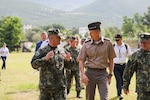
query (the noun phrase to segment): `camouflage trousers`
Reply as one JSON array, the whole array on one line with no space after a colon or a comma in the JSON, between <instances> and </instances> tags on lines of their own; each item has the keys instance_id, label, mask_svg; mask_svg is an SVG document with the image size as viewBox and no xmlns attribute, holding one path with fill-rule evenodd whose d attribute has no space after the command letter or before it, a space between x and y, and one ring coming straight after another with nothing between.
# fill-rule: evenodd
<instances>
[{"instance_id":1,"label":"camouflage trousers","mask_svg":"<svg viewBox=\"0 0 150 100\"><path fill-rule=\"evenodd\" d=\"M150 92L140 92L139 94L138 92L137 100L150 100Z\"/></svg>"},{"instance_id":2,"label":"camouflage trousers","mask_svg":"<svg viewBox=\"0 0 150 100\"><path fill-rule=\"evenodd\" d=\"M50 91L46 89L47 90L44 89L40 89L40 100L66 100L66 93L64 89L60 90L52 90Z\"/></svg>"},{"instance_id":3,"label":"camouflage trousers","mask_svg":"<svg viewBox=\"0 0 150 100\"><path fill-rule=\"evenodd\" d=\"M66 73L67 85L67 89L70 90L72 81L74 80L72 80L74 75L75 79L76 91L79 92L81 91L80 80L80 75L78 70L76 71L71 71Z\"/></svg>"}]
</instances>

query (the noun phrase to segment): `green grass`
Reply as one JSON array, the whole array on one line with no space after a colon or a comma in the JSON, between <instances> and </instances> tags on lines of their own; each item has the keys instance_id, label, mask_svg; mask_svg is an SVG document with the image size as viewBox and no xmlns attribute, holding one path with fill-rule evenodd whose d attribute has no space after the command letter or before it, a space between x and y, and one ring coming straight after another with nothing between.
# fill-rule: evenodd
<instances>
[{"instance_id":1,"label":"green grass","mask_svg":"<svg viewBox=\"0 0 150 100\"><path fill-rule=\"evenodd\" d=\"M0 70L1 74L0 79L0 100L38 100L39 96L38 82L39 80L39 72L38 72L31 68L30 62L33 55L33 53L11 53L8 58L7 61L7 69L5 70ZM123 94L124 98L124 100L136 100L135 86L135 77L133 77L131 83L130 88L130 92L127 96ZM116 98L116 89L115 85L116 85L114 76L113 78L112 76L112 82L110 86L109 84L109 100L118 100L120 99ZM67 97L67 100L79 100L79 99L75 98L76 95L75 88L74 82L70 93ZM84 98L80 99L80 100L85 100L85 90L82 90L81 95ZM96 93L95 100L100 100L99 97L98 91L96 89ZM0 58L0 68L2 63L2 62Z\"/></svg>"}]
</instances>

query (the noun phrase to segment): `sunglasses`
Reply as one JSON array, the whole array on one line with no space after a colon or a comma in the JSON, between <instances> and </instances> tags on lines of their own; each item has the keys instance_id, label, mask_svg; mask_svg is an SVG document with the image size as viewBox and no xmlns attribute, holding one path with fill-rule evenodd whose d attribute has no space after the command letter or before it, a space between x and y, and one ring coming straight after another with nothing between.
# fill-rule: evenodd
<instances>
[{"instance_id":1,"label":"sunglasses","mask_svg":"<svg viewBox=\"0 0 150 100\"><path fill-rule=\"evenodd\" d=\"M115 41L119 41L121 38L117 37L117 39L115 36L114 40L115 38Z\"/></svg>"},{"instance_id":2,"label":"sunglasses","mask_svg":"<svg viewBox=\"0 0 150 100\"><path fill-rule=\"evenodd\" d=\"M121 39L115 39L115 41L119 41Z\"/></svg>"}]
</instances>

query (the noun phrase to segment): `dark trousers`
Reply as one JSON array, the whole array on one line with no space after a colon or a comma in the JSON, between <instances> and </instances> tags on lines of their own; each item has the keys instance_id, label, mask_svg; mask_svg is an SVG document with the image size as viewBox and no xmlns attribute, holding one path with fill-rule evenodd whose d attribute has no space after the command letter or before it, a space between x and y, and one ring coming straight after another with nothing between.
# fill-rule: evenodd
<instances>
[{"instance_id":1,"label":"dark trousers","mask_svg":"<svg viewBox=\"0 0 150 100\"><path fill-rule=\"evenodd\" d=\"M2 67L2 69L6 69L6 58L8 57L4 56L1 56L3 62Z\"/></svg>"},{"instance_id":2,"label":"dark trousers","mask_svg":"<svg viewBox=\"0 0 150 100\"><path fill-rule=\"evenodd\" d=\"M114 67L114 74L116 81L117 94L119 97L122 93L123 80L122 75L123 77L123 72L125 68L126 64L121 65L119 64L115 64Z\"/></svg>"}]
</instances>

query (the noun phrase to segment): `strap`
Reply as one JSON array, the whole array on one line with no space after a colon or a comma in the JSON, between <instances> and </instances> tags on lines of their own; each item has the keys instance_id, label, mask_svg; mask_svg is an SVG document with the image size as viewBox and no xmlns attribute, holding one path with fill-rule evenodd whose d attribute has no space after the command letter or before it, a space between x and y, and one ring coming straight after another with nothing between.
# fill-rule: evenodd
<instances>
[{"instance_id":1,"label":"strap","mask_svg":"<svg viewBox=\"0 0 150 100\"><path fill-rule=\"evenodd\" d=\"M125 42L124 45L125 43L126 53L128 53L128 46ZM115 47L115 44L112 45Z\"/></svg>"}]
</instances>

